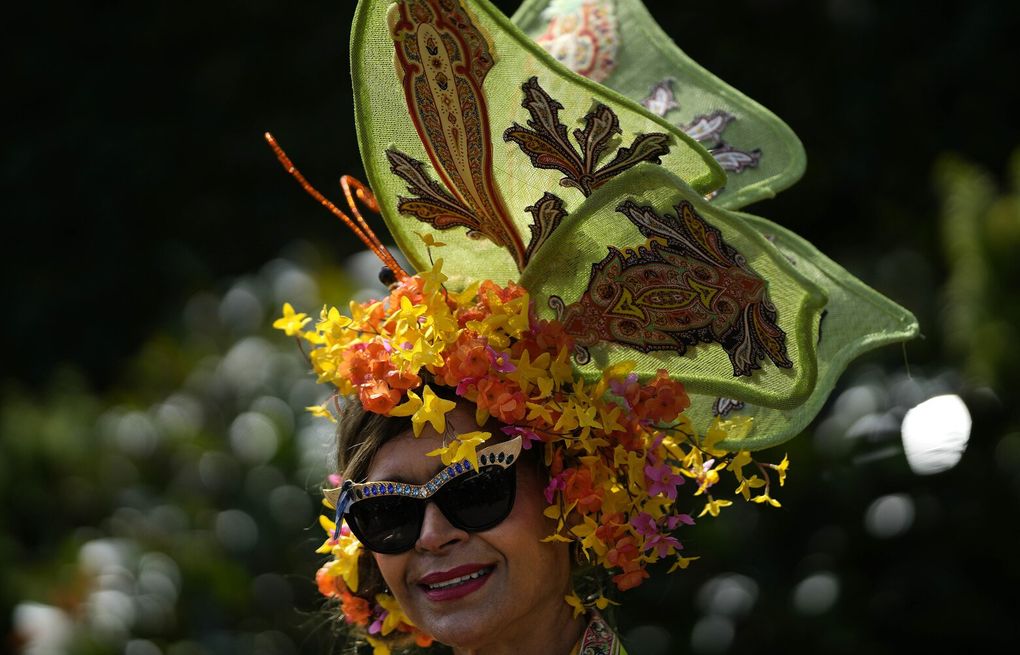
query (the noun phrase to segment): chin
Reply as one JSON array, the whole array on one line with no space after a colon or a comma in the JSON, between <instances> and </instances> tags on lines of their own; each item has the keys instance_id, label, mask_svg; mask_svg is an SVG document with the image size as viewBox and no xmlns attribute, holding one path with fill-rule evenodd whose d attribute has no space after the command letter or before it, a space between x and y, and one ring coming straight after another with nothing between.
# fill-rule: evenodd
<instances>
[{"instance_id":1,"label":"chin","mask_svg":"<svg viewBox=\"0 0 1020 655\"><path fill-rule=\"evenodd\" d=\"M430 602L418 589L411 592L415 597L411 604L413 608L405 607L411 619L440 642L449 646L471 649L479 647L492 640L494 635L504 635L509 627L506 622L511 618L509 609L499 601L506 594L500 594L498 580L491 580L490 584L467 597L449 602Z\"/></svg>"}]
</instances>

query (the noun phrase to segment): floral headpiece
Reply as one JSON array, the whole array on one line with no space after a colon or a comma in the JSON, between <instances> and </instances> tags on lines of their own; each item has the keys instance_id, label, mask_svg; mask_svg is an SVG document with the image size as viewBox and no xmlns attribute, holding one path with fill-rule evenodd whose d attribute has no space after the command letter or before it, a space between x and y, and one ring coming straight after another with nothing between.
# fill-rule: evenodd
<instances>
[{"instance_id":1,"label":"floral headpiece","mask_svg":"<svg viewBox=\"0 0 1020 655\"><path fill-rule=\"evenodd\" d=\"M751 452L790 439L817 413L847 362L867 349L916 335L914 317L856 280L798 236L764 219L732 211L789 186L803 170L803 149L789 129L773 115L693 63L660 32L638 0L526 1L512 23L484 0L361 0L354 21L351 58L361 151L374 193L342 179L353 219L312 190L269 136L282 162L313 195L342 218L394 273L396 280L383 300L351 304L349 315L327 306L316 323L287 305L275 326L311 344L310 359L318 377L379 415L409 417L416 436L427 422L441 434L454 403L435 393L435 384L474 404L480 429L491 416L531 448L542 448L549 471L546 514L558 527L547 539L572 542L623 591L642 584L652 563L671 560L674 571L690 564L676 531L732 503L717 491L778 507L772 486L784 483L788 462L759 464ZM415 631L386 594L363 606L344 597L356 591L359 550L353 537L324 518L330 537L321 550L335 558L320 571L320 589L342 598L348 622L371 625L376 635ZM381 214L417 274L403 272L362 219L353 197ZM468 459L491 434L480 430L460 435L434 454L448 461ZM740 120L732 144L722 138L728 124ZM398 84L379 84L392 76L395 62Z\"/></svg>"}]
</instances>

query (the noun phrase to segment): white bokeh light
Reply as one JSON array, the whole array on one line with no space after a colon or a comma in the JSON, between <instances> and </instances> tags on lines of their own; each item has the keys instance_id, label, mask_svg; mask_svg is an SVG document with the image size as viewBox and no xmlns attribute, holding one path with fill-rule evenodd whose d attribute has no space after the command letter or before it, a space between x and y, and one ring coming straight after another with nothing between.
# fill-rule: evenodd
<instances>
[{"instance_id":1,"label":"white bokeh light","mask_svg":"<svg viewBox=\"0 0 1020 655\"><path fill-rule=\"evenodd\" d=\"M956 395L942 395L924 401L907 412L903 420L901 429L904 451L910 468L916 473L922 475L934 474L950 469L958 463L969 440L972 423L970 413L961 398Z\"/></svg>"}]
</instances>

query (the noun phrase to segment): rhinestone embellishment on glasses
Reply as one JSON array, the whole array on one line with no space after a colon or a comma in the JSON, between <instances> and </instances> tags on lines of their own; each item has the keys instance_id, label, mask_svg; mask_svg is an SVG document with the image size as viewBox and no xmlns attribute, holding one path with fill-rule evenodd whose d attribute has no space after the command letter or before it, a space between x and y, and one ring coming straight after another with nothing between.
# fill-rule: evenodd
<instances>
[{"instance_id":1,"label":"rhinestone embellishment on glasses","mask_svg":"<svg viewBox=\"0 0 1020 655\"><path fill-rule=\"evenodd\" d=\"M423 485L417 485L387 481L375 481L349 485L350 502L355 502L367 498L381 496L406 496L416 498L429 498L440 490L447 482L472 472L474 469L470 461L466 459L448 466ZM522 446L522 441L519 436L511 440L490 446L478 452L479 467L494 466L505 468L511 466L518 457ZM343 487L324 490L324 496L337 508Z\"/></svg>"}]
</instances>

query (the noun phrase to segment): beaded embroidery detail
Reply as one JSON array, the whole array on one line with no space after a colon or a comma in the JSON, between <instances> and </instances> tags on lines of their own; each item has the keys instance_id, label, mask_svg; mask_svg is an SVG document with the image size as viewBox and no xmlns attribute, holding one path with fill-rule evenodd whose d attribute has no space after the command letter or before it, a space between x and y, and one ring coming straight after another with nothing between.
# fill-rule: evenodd
<instances>
[{"instance_id":1,"label":"beaded embroidery detail","mask_svg":"<svg viewBox=\"0 0 1020 655\"><path fill-rule=\"evenodd\" d=\"M436 494L446 483L475 470L470 461L466 459L448 466L423 485L418 485L388 481L370 481L349 486L350 502L354 503L364 499L382 496L402 496L426 499ZM495 466L506 469L518 459L522 442L520 436L511 440L490 446L478 452L478 467ZM332 489L324 490L325 497L335 506L339 507L343 486Z\"/></svg>"}]
</instances>

